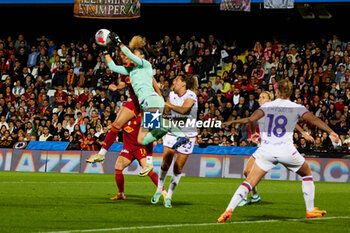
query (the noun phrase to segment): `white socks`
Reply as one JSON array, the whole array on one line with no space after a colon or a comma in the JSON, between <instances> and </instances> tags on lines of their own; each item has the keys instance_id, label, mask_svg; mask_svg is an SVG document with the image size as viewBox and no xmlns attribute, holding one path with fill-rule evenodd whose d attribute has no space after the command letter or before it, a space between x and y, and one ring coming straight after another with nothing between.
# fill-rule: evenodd
<instances>
[{"instance_id":1,"label":"white socks","mask_svg":"<svg viewBox=\"0 0 350 233\"><path fill-rule=\"evenodd\" d=\"M102 148L101 148L98 154L100 154L104 156L106 155L107 151L106 149Z\"/></svg>"},{"instance_id":2,"label":"white socks","mask_svg":"<svg viewBox=\"0 0 350 233\"><path fill-rule=\"evenodd\" d=\"M315 188L312 176L307 176L302 178L302 190L305 202L306 208L310 212L314 210L314 202L315 192Z\"/></svg>"},{"instance_id":3,"label":"white socks","mask_svg":"<svg viewBox=\"0 0 350 233\"><path fill-rule=\"evenodd\" d=\"M146 163L152 165L153 165L152 158L152 156L146 156Z\"/></svg>"},{"instance_id":4,"label":"white socks","mask_svg":"<svg viewBox=\"0 0 350 233\"><path fill-rule=\"evenodd\" d=\"M248 182L244 181L239 187L234 194L229 204L226 209L227 212L230 208L233 211L237 206L242 199L246 199L248 194L251 190L252 188L250 184Z\"/></svg>"},{"instance_id":5,"label":"white socks","mask_svg":"<svg viewBox=\"0 0 350 233\"><path fill-rule=\"evenodd\" d=\"M166 177L168 171L165 171L160 168L159 176L158 181L157 191L155 192L162 192L162 191Z\"/></svg>"},{"instance_id":6,"label":"white socks","mask_svg":"<svg viewBox=\"0 0 350 233\"><path fill-rule=\"evenodd\" d=\"M171 180L171 184L170 182L168 193L166 198L170 198L171 200L172 196L172 195L180 180L182 174L180 173L181 174L176 174L174 173Z\"/></svg>"},{"instance_id":7,"label":"white socks","mask_svg":"<svg viewBox=\"0 0 350 233\"><path fill-rule=\"evenodd\" d=\"M182 175L181 173L179 174L173 174L169 187L168 193L167 194L167 198L172 198L173 193L179 182ZM162 191L167 174L168 171L163 171L165 170L160 169L159 175L157 188L156 192L162 192Z\"/></svg>"}]
</instances>

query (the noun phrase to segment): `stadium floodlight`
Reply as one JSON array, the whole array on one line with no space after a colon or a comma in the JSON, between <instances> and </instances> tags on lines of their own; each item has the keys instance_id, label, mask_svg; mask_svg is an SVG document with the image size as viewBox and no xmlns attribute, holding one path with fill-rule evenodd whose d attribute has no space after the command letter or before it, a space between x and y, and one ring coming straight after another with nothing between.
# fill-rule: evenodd
<instances>
[{"instance_id":1,"label":"stadium floodlight","mask_svg":"<svg viewBox=\"0 0 350 233\"><path fill-rule=\"evenodd\" d=\"M303 19L315 19L315 14L311 11L310 6L310 5L306 4L308 5L297 5L297 10Z\"/></svg>"},{"instance_id":2,"label":"stadium floodlight","mask_svg":"<svg viewBox=\"0 0 350 233\"><path fill-rule=\"evenodd\" d=\"M332 18L332 14L324 7L326 6L318 5L314 7L314 11L317 16L321 19L330 19Z\"/></svg>"}]
</instances>

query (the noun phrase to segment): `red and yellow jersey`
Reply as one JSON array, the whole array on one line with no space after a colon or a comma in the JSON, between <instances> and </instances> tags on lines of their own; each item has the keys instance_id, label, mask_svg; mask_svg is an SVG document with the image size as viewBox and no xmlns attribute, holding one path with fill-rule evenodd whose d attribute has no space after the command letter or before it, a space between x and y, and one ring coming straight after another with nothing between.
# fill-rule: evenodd
<instances>
[{"instance_id":1,"label":"red and yellow jersey","mask_svg":"<svg viewBox=\"0 0 350 233\"><path fill-rule=\"evenodd\" d=\"M141 124L141 113L139 113L138 116L129 121L128 123L123 126L123 150L130 152L130 153L140 149L145 149L145 151L149 151L152 152L153 148L153 143L149 143L151 144L145 146L138 144L137 139L139 131Z\"/></svg>"},{"instance_id":2,"label":"red and yellow jersey","mask_svg":"<svg viewBox=\"0 0 350 233\"><path fill-rule=\"evenodd\" d=\"M137 108L140 108L138 99L134 91L130 81L130 77L127 75L120 75L120 77L121 81L125 82L126 86L127 84L129 95L129 97L134 103ZM125 66L128 67L132 66L132 62Z\"/></svg>"}]
</instances>

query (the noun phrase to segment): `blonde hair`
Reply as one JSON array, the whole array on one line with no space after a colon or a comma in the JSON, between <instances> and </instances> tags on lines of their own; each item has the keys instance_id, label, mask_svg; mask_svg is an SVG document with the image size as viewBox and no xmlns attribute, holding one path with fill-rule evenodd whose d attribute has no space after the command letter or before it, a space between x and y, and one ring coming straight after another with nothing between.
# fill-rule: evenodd
<instances>
[{"instance_id":1,"label":"blonde hair","mask_svg":"<svg viewBox=\"0 0 350 233\"><path fill-rule=\"evenodd\" d=\"M137 49L141 49L145 47L146 43L146 41L139 35L135 36L134 36L129 43L129 47L131 51L133 51Z\"/></svg>"},{"instance_id":2,"label":"blonde hair","mask_svg":"<svg viewBox=\"0 0 350 233\"><path fill-rule=\"evenodd\" d=\"M274 100L274 93L273 93L269 91L264 91L260 94L266 93L264 94L267 94L268 97L271 101Z\"/></svg>"},{"instance_id":3,"label":"blonde hair","mask_svg":"<svg viewBox=\"0 0 350 233\"><path fill-rule=\"evenodd\" d=\"M284 79L280 81L279 80L277 88L279 91L280 92L279 97L282 98L288 98L292 95L293 91L293 83L286 79Z\"/></svg>"}]
</instances>

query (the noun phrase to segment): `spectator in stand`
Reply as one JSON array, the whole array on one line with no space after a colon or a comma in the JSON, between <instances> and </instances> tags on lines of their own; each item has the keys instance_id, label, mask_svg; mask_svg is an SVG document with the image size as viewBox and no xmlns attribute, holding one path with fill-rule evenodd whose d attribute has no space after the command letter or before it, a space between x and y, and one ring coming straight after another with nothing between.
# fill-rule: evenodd
<instances>
[{"instance_id":1,"label":"spectator in stand","mask_svg":"<svg viewBox=\"0 0 350 233\"><path fill-rule=\"evenodd\" d=\"M39 141L52 141L53 137L53 135L51 135L49 131L49 127L48 126L44 126L43 128L43 132L39 138Z\"/></svg>"},{"instance_id":2,"label":"spectator in stand","mask_svg":"<svg viewBox=\"0 0 350 233\"><path fill-rule=\"evenodd\" d=\"M220 82L220 78L221 80L220 76L216 76L215 79L215 80L212 84L212 88L215 90L213 91L217 91L223 89L223 87L221 83Z\"/></svg>"},{"instance_id":3,"label":"spectator in stand","mask_svg":"<svg viewBox=\"0 0 350 233\"><path fill-rule=\"evenodd\" d=\"M276 82L280 81L280 78L278 74L277 73L276 67L272 67L270 70L270 72L267 76L265 80L267 84L271 84L272 83L271 79L273 78L277 81Z\"/></svg>"},{"instance_id":4,"label":"spectator in stand","mask_svg":"<svg viewBox=\"0 0 350 233\"><path fill-rule=\"evenodd\" d=\"M96 139L91 133L87 133L85 137L85 134L82 134L81 150L96 151L98 150L98 147L96 143Z\"/></svg>"},{"instance_id":5,"label":"spectator in stand","mask_svg":"<svg viewBox=\"0 0 350 233\"><path fill-rule=\"evenodd\" d=\"M0 129L4 128L2 127L5 126L5 129L8 130L9 128L9 126L7 122L6 121L6 116L5 115L1 115L0 118Z\"/></svg>"},{"instance_id":6,"label":"spectator in stand","mask_svg":"<svg viewBox=\"0 0 350 233\"><path fill-rule=\"evenodd\" d=\"M235 53L232 57L232 66L235 65L236 65L236 72L241 73L243 69L243 63L238 57ZM230 73L232 73L231 71Z\"/></svg>"},{"instance_id":7,"label":"spectator in stand","mask_svg":"<svg viewBox=\"0 0 350 233\"><path fill-rule=\"evenodd\" d=\"M306 153L310 152L310 146L308 141L303 137L302 137L299 139L298 137L297 142L297 147L299 152L302 153Z\"/></svg>"},{"instance_id":8,"label":"spectator in stand","mask_svg":"<svg viewBox=\"0 0 350 233\"><path fill-rule=\"evenodd\" d=\"M29 117L30 118L34 117L37 113L40 113L39 108L37 107L35 98L31 98L29 102L29 106L27 110L27 113Z\"/></svg>"},{"instance_id":9,"label":"spectator in stand","mask_svg":"<svg viewBox=\"0 0 350 233\"><path fill-rule=\"evenodd\" d=\"M197 41L189 41L187 45L186 43L186 46L185 46L187 50L186 57L186 59L190 57L194 59L198 53L197 51L198 47L195 43Z\"/></svg>"},{"instance_id":10,"label":"spectator in stand","mask_svg":"<svg viewBox=\"0 0 350 233\"><path fill-rule=\"evenodd\" d=\"M52 84L53 89L57 89L59 85L65 86L65 81L67 74L67 72L63 70L63 66L62 66L58 64L56 68L54 69L56 70L54 74L53 73Z\"/></svg>"},{"instance_id":11,"label":"spectator in stand","mask_svg":"<svg viewBox=\"0 0 350 233\"><path fill-rule=\"evenodd\" d=\"M220 107L218 106L224 107L228 101L225 97L225 95L224 97L219 89L214 96L213 100L211 101L215 106ZM218 112L221 113L221 112L222 111Z\"/></svg>"},{"instance_id":12,"label":"spectator in stand","mask_svg":"<svg viewBox=\"0 0 350 233\"><path fill-rule=\"evenodd\" d=\"M228 82L226 82L222 79L220 79L220 82L223 87L220 91L221 91L222 94L226 94L230 89L231 88L231 84Z\"/></svg>"},{"instance_id":13,"label":"spectator in stand","mask_svg":"<svg viewBox=\"0 0 350 233\"><path fill-rule=\"evenodd\" d=\"M345 137L350 129L350 123L346 121L346 119L345 115L341 115L340 120L339 122L335 124L334 131L335 132L337 133L342 141L343 143L345 139Z\"/></svg>"},{"instance_id":14,"label":"spectator in stand","mask_svg":"<svg viewBox=\"0 0 350 233\"><path fill-rule=\"evenodd\" d=\"M113 83L115 82L115 75L113 74L112 73L110 69L108 67L106 70L106 73L103 74L101 80L100 85L102 88L103 89L107 91L108 90L108 86Z\"/></svg>"},{"instance_id":15,"label":"spectator in stand","mask_svg":"<svg viewBox=\"0 0 350 233\"><path fill-rule=\"evenodd\" d=\"M91 68L90 68L85 76L84 87L90 88L89 89L89 91L93 90L97 85L97 78L95 74L94 75L94 70Z\"/></svg>"},{"instance_id":16,"label":"spectator in stand","mask_svg":"<svg viewBox=\"0 0 350 233\"><path fill-rule=\"evenodd\" d=\"M74 72L74 71L73 67L71 67L68 72L66 76L65 75L64 84L64 89L70 91L70 90L74 90L74 86L75 87L77 86L77 82L78 80L77 76Z\"/></svg>"},{"instance_id":17,"label":"spectator in stand","mask_svg":"<svg viewBox=\"0 0 350 233\"><path fill-rule=\"evenodd\" d=\"M350 86L350 69L346 69L348 70L345 70L345 75L340 78L340 83L344 83L342 82L346 83L347 86Z\"/></svg>"},{"instance_id":18,"label":"spectator in stand","mask_svg":"<svg viewBox=\"0 0 350 233\"><path fill-rule=\"evenodd\" d=\"M250 95L249 93L249 102L248 100L246 109L249 110L250 115L251 114L260 107L257 101L256 100L255 96L252 92Z\"/></svg>"},{"instance_id":19,"label":"spectator in stand","mask_svg":"<svg viewBox=\"0 0 350 233\"><path fill-rule=\"evenodd\" d=\"M54 106L58 106L60 105L65 106L68 100L68 95L67 93L63 91L63 87L62 85L58 85L58 89L56 91L54 95Z\"/></svg>"},{"instance_id":20,"label":"spectator in stand","mask_svg":"<svg viewBox=\"0 0 350 233\"><path fill-rule=\"evenodd\" d=\"M165 80L164 83L164 85L162 89L161 90L162 95L165 101L167 100L169 95L171 91L169 81Z\"/></svg>"},{"instance_id":21,"label":"spectator in stand","mask_svg":"<svg viewBox=\"0 0 350 233\"><path fill-rule=\"evenodd\" d=\"M45 62L44 59L43 60L39 62L39 66L37 72L38 76L44 77L43 78L45 81L52 78L51 76L51 72L50 69ZM47 58L45 55L45 59Z\"/></svg>"},{"instance_id":22,"label":"spectator in stand","mask_svg":"<svg viewBox=\"0 0 350 233\"><path fill-rule=\"evenodd\" d=\"M208 97L207 102L211 103L213 100L216 94L216 92L212 87L212 83L210 80L207 84L207 91ZM220 93L221 95L221 92Z\"/></svg>"},{"instance_id":23,"label":"spectator in stand","mask_svg":"<svg viewBox=\"0 0 350 233\"><path fill-rule=\"evenodd\" d=\"M17 101L21 98L19 97L25 93L25 89L22 87L21 82L22 81L18 80L16 82L16 86L13 87L12 92L12 93L15 97Z\"/></svg>"},{"instance_id":24,"label":"spectator in stand","mask_svg":"<svg viewBox=\"0 0 350 233\"><path fill-rule=\"evenodd\" d=\"M335 51L337 47L338 46L342 45L342 42L339 40L337 35L333 35L331 40L328 41L328 42L331 46L333 51Z\"/></svg>"}]
</instances>

